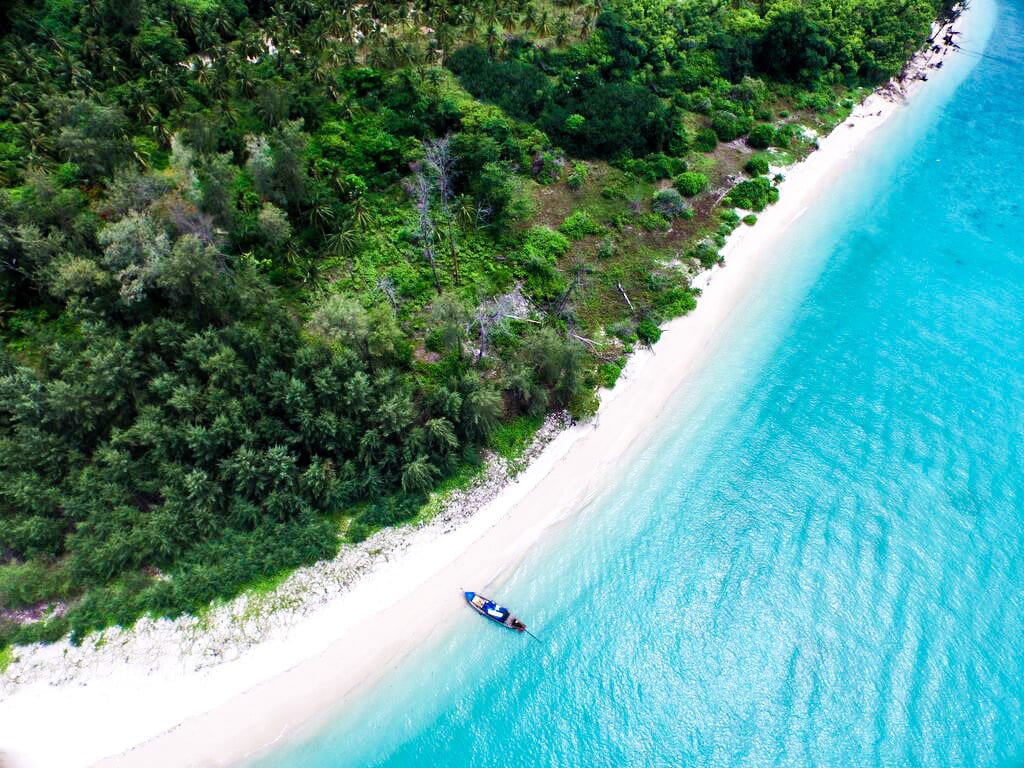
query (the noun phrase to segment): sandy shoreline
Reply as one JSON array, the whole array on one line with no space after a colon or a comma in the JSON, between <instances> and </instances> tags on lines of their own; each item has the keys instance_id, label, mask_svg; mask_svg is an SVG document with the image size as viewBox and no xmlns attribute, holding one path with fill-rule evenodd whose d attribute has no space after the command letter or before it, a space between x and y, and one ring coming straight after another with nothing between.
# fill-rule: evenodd
<instances>
[{"instance_id":1,"label":"sandy shoreline","mask_svg":"<svg viewBox=\"0 0 1024 768\"><path fill-rule=\"evenodd\" d=\"M790 223L803 214L851 166L855 152L903 103L884 90L868 97L802 164L786 169L779 202L761 214L757 226L738 228L722 251L728 267L705 272L693 282L704 291L695 311L669 324L655 350L634 354L615 390L604 393L596 422L549 433L553 437L526 470L475 513L454 525L433 525L404 537L395 557L357 569L358 581L321 603L292 626L273 626L230 660L212 659L207 665L165 654L171 634L156 634L145 648L128 633L111 633L108 642L131 646L136 664L108 662L62 680L31 679L0 693L0 766L175 766L229 766L306 727L321 712L335 710L341 701L391 667L434 632L444 632L447 617L463 609L458 589L465 584L482 589L501 580L550 529L587 504L656 422L667 401L707 360L723 322L757 289L768 266L786 255L778 246ZM929 68L942 54L916 56L914 67L937 79L948 71ZM51 657L68 650L57 645L48 650ZM924 84L911 76L908 91Z\"/></svg>"}]
</instances>

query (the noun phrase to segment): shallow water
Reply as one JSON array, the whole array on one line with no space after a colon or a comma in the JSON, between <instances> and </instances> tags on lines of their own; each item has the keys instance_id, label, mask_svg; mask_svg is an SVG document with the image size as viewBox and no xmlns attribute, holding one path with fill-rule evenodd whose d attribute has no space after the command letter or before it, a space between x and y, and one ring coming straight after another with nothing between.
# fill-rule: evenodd
<instances>
[{"instance_id":1,"label":"shallow water","mask_svg":"<svg viewBox=\"0 0 1024 768\"><path fill-rule=\"evenodd\" d=\"M536 643L466 614L439 643L413 655L309 740L264 758L261 768L368 766L803 766L1018 766L1024 763L1024 239L1024 190L1020 162L1024 130L1024 2L977 3L972 50L979 50L996 11L999 16L983 57L963 53L953 64L960 72L937 80L871 142L859 164L785 236L786 264L731 321L713 363L681 391L658 428L606 493L518 568L497 594L526 618L544 641Z\"/></svg>"}]
</instances>

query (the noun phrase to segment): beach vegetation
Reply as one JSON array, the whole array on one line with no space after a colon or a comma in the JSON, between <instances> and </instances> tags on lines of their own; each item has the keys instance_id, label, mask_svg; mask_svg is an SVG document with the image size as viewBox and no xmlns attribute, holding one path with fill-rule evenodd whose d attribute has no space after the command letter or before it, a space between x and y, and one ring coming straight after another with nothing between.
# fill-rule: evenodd
<instances>
[{"instance_id":1,"label":"beach vegetation","mask_svg":"<svg viewBox=\"0 0 1024 768\"><path fill-rule=\"evenodd\" d=\"M651 346L659 340L662 332L659 326L651 319L645 318L637 325L636 332L637 339L644 345Z\"/></svg>"},{"instance_id":2,"label":"beach vegetation","mask_svg":"<svg viewBox=\"0 0 1024 768\"><path fill-rule=\"evenodd\" d=\"M777 201L779 196L778 190L767 177L759 176L752 179L742 181L732 188L723 200L726 204L739 208L759 212L763 210L766 206Z\"/></svg>"},{"instance_id":3,"label":"beach vegetation","mask_svg":"<svg viewBox=\"0 0 1024 768\"><path fill-rule=\"evenodd\" d=\"M759 176L769 174L769 159L764 155L754 155L744 164L744 171L751 176Z\"/></svg>"},{"instance_id":4,"label":"beach vegetation","mask_svg":"<svg viewBox=\"0 0 1024 768\"><path fill-rule=\"evenodd\" d=\"M675 187L683 196L692 197L704 192L708 187L709 182L707 176L702 173L694 171L687 171L678 175L672 180Z\"/></svg>"},{"instance_id":5,"label":"beach vegetation","mask_svg":"<svg viewBox=\"0 0 1024 768\"><path fill-rule=\"evenodd\" d=\"M748 145L755 149L767 149L776 141L777 131L773 125L766 123L759 123L752 128L746 137L746 141Z\"/></svg>"},{"instance_id":6,"label":"beach vegetation","mask_svg":"<svg viewBox=\"0 0 1024 768\"><path fill-rule=\"evenodd\" d=\"M682 195L674 188L670 187L656 191L651 202L652 211L669 219L678 217L691 210L689 204L684 200Z\"/></svg>"},{"instance_id":7,"label":"beach vegetation","mask_svg":"<svg viewBox=\"0 0 1024 768\"><path fill-rule=\"evenodd\" d=\"M570 241L577 241L591 235L601 234L605 229L596 222L590 214L585 211L579 210L574 212L559 226L559 232L567 237Z\"/></svg>"}]
</instances>

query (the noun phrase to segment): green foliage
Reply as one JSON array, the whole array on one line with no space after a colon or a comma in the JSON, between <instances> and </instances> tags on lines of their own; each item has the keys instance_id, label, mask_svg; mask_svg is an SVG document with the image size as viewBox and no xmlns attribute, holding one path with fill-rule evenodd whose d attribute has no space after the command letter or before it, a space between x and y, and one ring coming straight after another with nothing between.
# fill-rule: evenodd
<instances>
[{"instance_id":1,"label":"green foliage","mask_svg":"<svg viewBox=\"0 0 1024 768\"><path fill-rule=\"evenodd\" d=\"M778 191L766 177L761 176L748 180L742 181L732 188L723 200L726 204L740 208L760 212L768 205L777 201L779 196Z\"/></svg>"},{"instance_id":2,"label":"green foliage","mask_svg":"<svg viewBox=\"0 0 1024 768\"><path fill-rule=\"evenodd\" d=\"M563 293L566 288L565 279L557 269L557 260L566 254L570 246L570 241L565 235L545 227L533 227L526 235L517 257L517 273L525 279L525 286L529 294L537 301L552 301Z\"/></svg>"},{"instance_id":3,"label":"green foliage","mask_svg":"<svg viewBox=\"0 0 1024 768\"><path fill-rule=\"evenodd\" d=\"M576 191L580 190L584 185L588 179L589 173L587 165L581 162L574 162L571 171L568 176L566 182L569 189Z\"/></svg>"},{"instance_id":4,"label":"green foliage","mask_svg":"<svg viewBox=\"0 0 1024 768\"><path fill-rule=\"evenodd\" d=\"M660 339L662 331L655 322L649 319L644 319L637 325L636 334L639 341L644 344L650 346L654 344Z\"/></svg>"},{"instance_id":5,"label":"green foliage","mask_svg":"<svg viewBox=\"0 0 1024 768\"><path fill-rule=\"evenodd\" d=\"M564 235L570 240L577 241L591 235L601 234L604 230L597 222L595 222L591 215L584 211L574 211L559 227L559 232Z\"/></svg>"},{"instance_id":6,"label":"green foliage","mask_svg":"<svg viewBox=\"0 0 1024 768\"><path fill-rule=\"evenodd\" d=\"M537 153L534 157L532 164L532 175L540 184L551 184L559 180L561 176L563 164L560 158L550 152L544 151Z\"/></svg>"},{"instance_id":7,"label":"green foliage","mask_svg":"<svg viewBox=\"0 0 1024 768\"><path fill-rule=\"evenodd\" d=\"M776 133L775 127L767 123L761 123L754 126L749 132L746 138L747 144L756 149L767 149L775 141Z\"/></svg>"},{"instance_id":8,"label":"green foliage","mask_svg":"<svg viewBox=\"0 0 1024 768\"><path fill-rule=\"evenodd\" d=\"M769 163L768 158L763 155L753 155L744 166L744 171L751 176L757 176L766 175L769 171Z\"/></svg>"},{"instance_id":9,"label":"green foliage","mask_svg":"<svg viewBox=\"0 0 1024 768\"><path fill-rule=\"evenodd\" d=\"M751 119L742 115L738 115L726 110L718 110L713 115L710 127L719 141L728 142L736 139L748 132L751 126Z\"/></svg>"},{"instance_id":10,"label":"green foliage","mask_svg":"<svg viewBox=\"0 0 1024 768\"><path fill-rule=\"evenodd\" d=\"M757 221L757 216L754 214L747 214L742 219L743 223L749 226L753 226Z\"/></svg>"},{"instance_id":11,"label":"green foliage","mask_svg":"<svg viewBox=\"0 0 1024 768\"><path fill-rule=\"evenodd\" d=\"M712 152L716 149L719 139L717 133L710 128L702 128L696 133L693 144L693 148L699 152L708 153Z\"/></svg>"},{"instance_id":12,"label":"green foliage","mask_svg":"<svg viewBox=\"0 0 1024 768\"><path fill-rule=\"evenodd\" d=\"M517 460L532 440L544 421L543 415L537 414L533 415L525 414L504 423L495 429L490 437L490 447L499 455L509 461Z\"/></svg>"},{"instance_id":13,"label":"green foliage","mask_svg":"<svg viewBox=\"0 0 1024 768\"><path fill-rule=\"evenodd\" d=\"M688 252L689 257L697 260L703 268L707 269L717 264L721 263L722 259L717 249L714 245L706 240L703 240Z\"/></svg>"},{"instance_id":14,"label":"green foliage","mask_svg":"<svg viewBox=\"0 0 1024 768\"><path fill-rule=\"evenodd\" d=\"M0 608L16 609L29 607L56 599L70 591L69 574L61 567L36 560L22 563L11 563L0 566Z\"/></svg>"},{"instance_id":15,"label":"green foliage","mask_svg":"<svg viewBox=\"0 0 1024 768\"><path fill-rule=\"evenodd\" d=\"M670 219L678 217L691 210L691 208L676 189L670 187L659 190L655 193L652 199L652 210L656 213Z\"/></svg>"},{"instance_id":16,"label":"green foliage","mask_svg":"<svg viewBox=\"0 0 1024 768\"><path fill-rule=\"evenodd\" d=\"M608 389L613 389L622 372L625 360L619 360L602 363L598 368L598 378L601 386Z\"/></svg>"},{"instance_id":17,"label":"green foliage","mask_svg":"<svg viewBox=\"0 0 1024 768\"><path fill-rule=\"evenodd\" d=\"M708 185L708 179L706 175L702 173L692 171L688 171L680 174L673 179L674 186L683 195L687 197L692 197L699 194L707 189Z\"/></svg>"},{"instance_id":18,"label":"green foliage","mask_svg":"<svg viewBox=\"0 0 1024 768\"><path fill-rule=\"evenodd\" d=\"M634 220L636 226L642 230L650 232L665 231L669 229L671 225L669 219L665 216L657 212L643 213L636 216Z\"/></svg>"}]
</instances>

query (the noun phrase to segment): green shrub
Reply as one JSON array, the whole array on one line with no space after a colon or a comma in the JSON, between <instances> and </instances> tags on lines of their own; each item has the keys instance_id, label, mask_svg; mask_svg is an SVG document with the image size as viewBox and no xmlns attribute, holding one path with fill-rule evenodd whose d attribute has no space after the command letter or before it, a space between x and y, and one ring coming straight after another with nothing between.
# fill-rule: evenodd
<instances>
[{"instance_id":1,"label":"green shrub","mask_svg":"<svg viewBox=\"0 0 1024 768\"><path fill-rule=\"evenodd\" d=\"M623 370L623 361L614 361L601 364L598 368L598 378L601 386L608 389L613 389Z\"/></svg>"},{"instance_id":2,"label":"green shrub","mask_svg":"<svg viewBox=\"0 0 1024 768\"><path fill-rule=\"evenodd\" d=\"M570 173L567 178L567 185L570 190L576 191L582 188L588 179L589 171L588 166L582 162L574 162Z\"/></svg>"},{"instance_id":3,"label":"green shrub","mask_svg":"<svg viewBox=\"0 0 1024 768\"><path fill-rule=\"evenodd\" d=\"M578 421L584 421L592 417L597 413L600 403L599 399L595 390L590 386L578 388L573 394L568 405L568 409L571 416Z\"/></svg>"},{"instance_id":4,"label":"green shrub","mask_svg":"<svg viewBox=\"0 0 1024 768\"><path fill-rule=\"evenodd\" d=\"M626 188L622 181L618 179L606 185L602 188L601 193L602 198L609 200L622 200L626 199L627 193Z\"/></svg>"},{"instance_id":5,"label":"green shrub","mask_svg":"<svg viewBox=\"0 0 1024 768\"><path fill-rule=\"evenodd\" d=\"M5 607L15 609L28 607L64 596L70 588L70 578L65 569L35 561L30 561L23 563L11 563L0 567L0 608Z\"/></svg>"},{"instance_id":6,"label":"green shrub","mask_svg":"<svg viewBox=\"0 0 1024 768\"><path fill-rule=\"evenodd\" d=\"M660 292L655 296L653 304L659 315L662 319L669 319L686 314L696 307L696 299L694 294L689 288L676 287Z\"/></svg>"},{"instance_id":7,"label":"green shrub","mask_svg":"<svg viewBox=\"0 0 1024 768\"><path fill-rule=\"evenodd\" d=\"M570 245L569 241L565 236L546 227L540 226L534 226L527 232L522 249L523 254L530 257L539 258L553 262L568 252Z\"/></svg>"},{"instance_id":8,"label":"green shrub","mask_svg":"<svg viewBox=\"0 0 1024 768\"><path fill-rule=\"evenodd\" d=\"M637 325L636 334L639 341L644 344L650 346L656 343L660 338L662 332L656 323L649 319L644 319Z\"/></svg>"},{"instance_id":9,"label":"green shrub","mask_svg":"<svg viewBox=\"0 0 1024 768\"><path fill-rule=\"evenodd\" d=\"M771 142L772 146L780 148L787 148L791 146L793 138L798 134L795 126L791 124L787 124L778 128Z\"/></svg>"},{"instance_id":10,"label":"green shrub","mask_svg":"<svg viewBox=\"0 0 1024 768\"><path fill-rule=\"evenodd\" d=\"M708 186L708 178L703 173L688 171L677 175L673 181L676 188L681 194L687 197L692 197L706 190Z\"/></svg>"},{"instance_id":11,"label":"green shrub","mask_svg":"<svg viewBox=\"0 0 1024 768\"><path fill-rule=\"evenodd\" d=\"M710 242L702 241L689 251L688 256L696 260L705 268L709 268L721 262L721 257L717 250Z\"/></svg>"},{"instance_id":12,"label":"green shrub","mask_svg":"<svg viewBox=\"0 0 1024 768\"><path fill-rule=\"evenodd\" d=\"M687 170L687 163L679 157L669 156L662 153L655 153L647 156L645 159L648 165L656 176L656 180L670 178Z\"/></svg>"},{"instance_id":13,"label":"green shrub","mask_svg":"<svg viewBox=\"0 0 1024 768\"><path fill-rule=\"evenodd\" d=\"M735 140L750 130L751 124L750 118L745 116L738 116L726 110L718 110L712 117L711 128L719 140L726 142Z\"/></svg>"},{"instance_id":14,"label":"green shrub","mask_svg":"<svg viewBox=\"0 0 1024 768\"><path fill-rule=\"evenodd\" d=\"M592 218L590 214L584 211L576 211L569 216L559 227L559 232L566 236L569 240L576 241L580 240L587 236L600 234L604 229Z\"/></svg>"},{"instance_id":15,"label":"green shrub","mask_svg":"<svg viewBox=\"0 0 1024 768\"><path fill-rule=\"evenodd\" d=\"M738 214L732 209L722 210L720 215L720 219L729 226L733 228L739 224L740 218Z\"/></svg>"},{"instance_id":16,"label":"green shrub","mask_svg":"<svg viewBox=\"0 0 1024 768\"><path fill-rule=\"evenodd\" d=\"M631 320L621 320L612 324L607 327L607 333L621 340L624 344L629 345L636 341L636 324Z\"/></svg>"},{"instance_id":17,"label":"green shrub","mask_svg":"<svg viewBox=\"0 0 1024 768\"><path fill-rule=\"evenodd\" d=\"M562 163L560 159L553 154L545 151L536 153L533 159L531 168L533 177L538 183L546 185L551 184L559 180L562 172Z\"/></svg>"},{"instance_id":18,"label":"green shrub","mask_svg":"<svg viewBox=\"0 0 1024 768\"><path fill-rule=\"evenodd\" d=\"M748 145L756 149L767 149L774 141L776 134L776 129L771 124L765 123L760 123L752 128L746 137L746 141Z\"/></svg>"},{"instance_id":19,"label":"green shrub","mask_svg":"<svg viewBox=\"0 0 1024 768\"><path fill-rule=\"evenodd\" d=\"M615 252L614 241L609 237L603 240L597 249L596 254L599 259L608 259L614 256Z\"/></svg>"},{"instance_id":20,"label":"green shrub","mask_svg":"<svg viewBox=\"0 0 1024 768\"><path fill-rule=\"evenodd\" d=\"M757 223L757 216L754 214L747 214L742 220L745 225L752 226Z\"/></svg>"},{"instance_id":21,"label":"green shrub","mask_svg":"<svg viewBox=\"0 0 1024 768\"><path fill-rule=\"evenodd\" d=\"M557 260L567 252L571 244L566 236L545 227L533 227L527 234L518 256L518 271L520 276L524 278L527 292L535 299L542 301L550 301L563 293L566 286L565 277L557 270Z\"/></svg>"},{"instance_id":22,"label":"green shrub","mask_svg":"<svg viewBox=\"0 0 1024 768\"><path fill-rule=\"evenodd\" d=\"M713 152L716 148L718 143L718 137L714 130L710 128L702 128L697 133L694 139L693 146L696 151L707 153Z\"/></svg>"},{"instance_id":23,"label":"green shrub","mask_svg":"<svg viewBox=\"0 0 1024 768\"><path fill-rule=\"evenodd\" d=\"M623 158L615 164L627 173L643 181L653 182L658 179L657 170L648 163L645 159L633 158Z\"/></svg>"},{"instance_id":24,"label":"green shrub","mask_svg":"<svg viewBox=\"0 0 1024 768\"><path fill-rule=\"evenodd\" d=\"M567 117L564 123L564 129L566 133L577 133L583 128L586 123L586 118L581 115L573 113Z\"/></svg>"},{"instance_id":25,"label":"green shrub","mask_svg":"<svg viewBox=\"0 0 1024 768\"><path fill-rule=\"evenodd\" d=\"M679 192L673 188L665 188L654 193L652 200L652 211L669 219L679 217L691 208Z\"/></svg>"},{"instance_id":26,"label":"green shrub","mask_svg":"<svg viewBox=\"0 0 1024 768\"><path fill-rule=\"evenodd\" d=\"M736 185L724 198L724 203L736 207L760 212L768 205L778 201L778 191L767 178L760 176L753 179L743 181Z\"/></svg>"},{"instance_id":27,"label":"green shrub","mask_svg":"<svg viewBox=\"0 0 1024 768\"><path fill-rule=\"evenodd\" d=\"M769 160L763 155L753 155L747 162L744 167L745 172L752 176L766 175L769 171Z\"/></svg>"},{"instance_id":28,"label":"green shrub","mask_svg":"<svg viewBox=\"0 0 1024 768\"><path fill-rule=\"evenodd\" d=\"M665 231L670 228L670 224L669 220L660 214L652 212L641 214L636 217L636 225L641 229L645 231Z\"/></svg>"}]
</instances>

